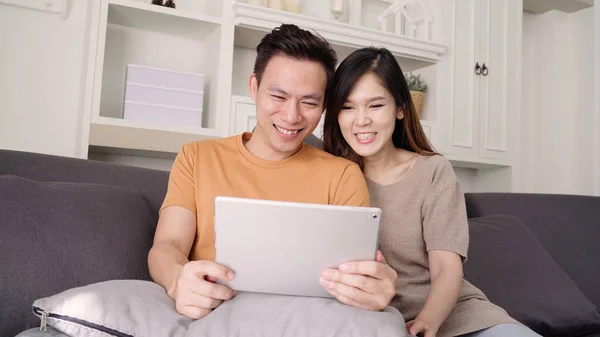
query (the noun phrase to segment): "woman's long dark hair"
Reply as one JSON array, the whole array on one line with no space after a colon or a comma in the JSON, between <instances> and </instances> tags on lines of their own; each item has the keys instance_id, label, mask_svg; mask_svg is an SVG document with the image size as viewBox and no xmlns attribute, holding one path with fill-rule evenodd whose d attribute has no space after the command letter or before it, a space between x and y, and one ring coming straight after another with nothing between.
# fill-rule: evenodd
<instances>
[{"instance_id":1,"label":"woman's long dark hair","mask_svg":"<svg viewBox=\"0 0 600 337\"><path fill-rule=\"evenodd\" d=\"M327 105L323 132L324 150L334 155L346 158L355 162L363 169L363 159L350 146L343 137L338 121L339 114L356 82L367 72L373 72L382 80L383 84L393 97L397 106L403 110L404 119L396 119L395 126L392 136L392 140L395 147L418 153L422 155L435 155L436 153L424 133L411 98L409 90L402 71L396 60L388 49L369 47L360 49L352 53L341 63L336 71L332 84L332 88Z\"/></svg>"}]
</instances>

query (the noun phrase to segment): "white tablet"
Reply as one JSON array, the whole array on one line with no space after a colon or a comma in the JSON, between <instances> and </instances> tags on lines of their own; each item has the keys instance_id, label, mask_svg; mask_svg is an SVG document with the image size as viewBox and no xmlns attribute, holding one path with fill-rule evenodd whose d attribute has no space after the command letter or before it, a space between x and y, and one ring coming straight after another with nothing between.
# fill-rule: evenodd
<instances>
[{"instance_id":1,"label":"white tablet","mask_svg":"<svg viewBox=\"0 0 600 337\"><path fill-rule=\"evenodd\" d=\"M320 297L332 297L318 281L325 268L336 268L343 262L352 261L375 260L377 251L381 213L380 208L327 205L226 197L215 197L215 234L216 262L229 268L235 273L235 279L230 282L219 282L227 285L234 290L277 294Z\"/></svg>"}]
</instances>

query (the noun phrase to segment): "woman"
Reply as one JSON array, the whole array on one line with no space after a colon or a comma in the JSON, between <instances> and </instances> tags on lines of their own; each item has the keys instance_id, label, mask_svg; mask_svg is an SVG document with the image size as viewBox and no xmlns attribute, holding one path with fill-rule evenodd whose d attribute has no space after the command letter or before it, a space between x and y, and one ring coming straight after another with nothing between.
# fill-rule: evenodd
<instances>
[{"instance_id":1,"label":"woman","mask_svg":"<svg viewBox=\"0 0 600 337\"><path fill-rule=\"evenodd\" d=\"M398 309L407 321L407 331L413 335L421 334L426 337L467 336L540 336L509 316L506 311L490 302L481 291L463 279L462 263L466 260L468 244L468 226L463 193L450 163L432 149L420 125L401 68L391 53L385 49L365 48L354 52L341 63L335 74L324 123L324 149L332 154L350 159L360 165L367 181L371 197L371 205L383 209L380 239L381 260L398 273L395 279L395 295L389 304ZM340 289L352 286L344 283L344 276L327 277L327 289ZM358 302L346 295L342 301L347 303ZM362 282L354 282L354 288L358 284L368 284L366 277ZM339 292L331 291L337 298Z\"/></svg>"}]
</instances>

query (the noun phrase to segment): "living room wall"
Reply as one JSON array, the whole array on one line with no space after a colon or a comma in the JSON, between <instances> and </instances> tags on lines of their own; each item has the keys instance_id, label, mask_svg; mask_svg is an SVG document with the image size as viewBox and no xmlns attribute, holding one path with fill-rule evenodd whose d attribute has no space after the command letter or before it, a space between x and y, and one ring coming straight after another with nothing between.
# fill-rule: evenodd
<instances>
[{"instance_id":1,"label":"living room wall","mask_svg":"<svg viewBox=\"0 0 600 337\"><path fill-rule=\"evenodd\" d=\"M66 20L55 14L0 4L0 148L52 154L73 157L77 156L81 105L84 92L83 73L87 60L88 16L88 0L69 1L69 14Z\"/></svg>"},{"instance_id":2,"label":"living room wall","mask_svg":"<svg viewBox=\"0 0 600 337\"><path fill-rule=\"evenodd\" d=\"M599 61L594 56L594 8L589 8L571 14L557 11L553 11L535 15L525 13L523 27L523 54L522 77L523 82L521 123L522 127L521 168L520 184L522 191L537 193L556 193L592 195L598 192L596 187L599 171L595 164L599 157L597 111L594 105L594 70Z\"/></svg>"}]
</instances>

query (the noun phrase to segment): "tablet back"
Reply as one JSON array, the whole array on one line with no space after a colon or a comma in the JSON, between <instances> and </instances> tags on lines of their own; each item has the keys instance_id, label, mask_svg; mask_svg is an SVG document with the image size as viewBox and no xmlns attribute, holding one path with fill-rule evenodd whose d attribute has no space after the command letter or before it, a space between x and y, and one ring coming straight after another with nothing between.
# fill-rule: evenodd
<instances>
[{"instance_id":1,"label":"tablet back","mask_svg":"<svg viewBox=\"0 0 600 337\"><path fill-rule=\"evenodd\" d=\"M332 297L319 282L322 271L327 268L336 268L345 261L375 260L377 250L381 212L380 208L325 205L224 197L216 197L215 202L215 232L216 262L229 268L236 274L235 279L230 282L221 282L235 290L303 296Z\"/></svg>"}]
</instances>

